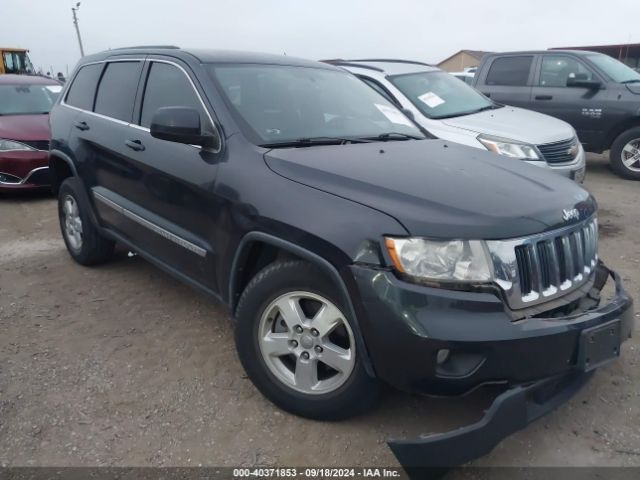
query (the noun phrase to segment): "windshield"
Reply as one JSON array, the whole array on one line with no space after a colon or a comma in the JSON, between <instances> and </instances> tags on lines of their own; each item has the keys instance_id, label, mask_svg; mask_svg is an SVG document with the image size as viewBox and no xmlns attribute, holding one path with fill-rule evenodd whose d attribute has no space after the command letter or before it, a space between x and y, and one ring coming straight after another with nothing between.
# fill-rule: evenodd
<instances>
[{"instance_id":1,"label":"windshield","mask_svg":"<svg viewBox=\"0 0 640 480\"><path fill-rule=\"evenodd\" d=\"M13 73L17 74L28 73L34 73L33 67L26 52L5 51L3 54L3 60L5 69L5 73Z\"/></svg>"},{"instance_id":2,"label":"windshield","mask_svg":"<svg viewBox=\"0 0 640 480\"><path fill-rule=\"evenodd\" d=\"M586 57L613 80L618 83L623 83L627 82L640 81L640 74L621 62L613 58L603 54L593 54Z\"/></svg>"},{"instance_id":3,"label":"windshield","mask_svg":"<svg viewBox=\"0 0 640 480\"><path fill-rule=\"evenodd\" d=\"M21 84L19 85L0 85L0 115L44 114L49 113L59 94L62 88L60 85L35 85Z\"/></svg>"},{"instance_id":4,"label":"windshield","mask_svg":"<svg viewBox=\"0 0 640 480\"><path fill-rule=\"evenodd\" d=\"M390 76L389 79L420 111L425 116L433 119L459 116L473 113L486 109L494 108L495 104L471 87L450 74L442 71L434 71Z\"/></svg>"},{"instance_id":5,"label":"windshield","mask_svg":"<svg viewBox=\"0 0 640 480\"><path fill-rule=\"evenodd\" d=\"M349 73L327 69L276 65L253 65L212 65L209 70L220 85L227 104L238 119L243 132L255 143L266 146L298 141L302 139L351 139L374 138L386 134L401 134L388 136L386 140L402 139L404 135L423 138L423 134L409 119L387 100Z\"/></svg>"}]
</instances>

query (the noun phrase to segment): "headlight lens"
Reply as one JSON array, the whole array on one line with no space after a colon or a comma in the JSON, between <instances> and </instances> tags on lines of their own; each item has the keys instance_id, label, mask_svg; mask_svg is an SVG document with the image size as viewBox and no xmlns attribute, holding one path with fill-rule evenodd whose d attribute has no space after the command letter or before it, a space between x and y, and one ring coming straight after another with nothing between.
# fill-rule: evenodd
<instances>
[{"instance_id":1,"label":"headlight lens","mask_svg":"<svg viewBox=\"0 0 640 480\"><path fill-rule=\"evenodd\" d=\"M488 256L482 241L470 240L452 240L448 241L432 240L421 238L395 238L387 237L384 242L396 269L403 273L420 278L441 281L485 282L491 280L491 273Z\"/></svg>"},{"instance_id":2,"label":"headlight lens","mask_svg":"<svg viewBox=\"0 0 640 480\"><path fill-rule=\"evenodd\" d=\"M35 149L25 144L16 141L4 139L0 139L0 151L31 151Z\"/></svg>"},{"instance_id":3,"label":"headlight lens","mask_svg":"<svg viewBox=\"0 0 640 480\"><path fill-rule=\"evenodd\" d=\"M540 160L537 150L534 146L507 139L482 135L476 137L489 151L509 157L527 160Z\"/></svg>"}]
</instances>

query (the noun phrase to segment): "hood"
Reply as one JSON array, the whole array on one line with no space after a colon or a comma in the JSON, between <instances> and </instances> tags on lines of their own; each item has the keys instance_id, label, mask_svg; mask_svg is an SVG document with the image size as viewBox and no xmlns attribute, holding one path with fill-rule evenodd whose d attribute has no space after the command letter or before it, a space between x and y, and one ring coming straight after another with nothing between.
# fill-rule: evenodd
<instances>
[{"instance_id":1,"label":"hood","mask_svg":"<svg viewBox=\"0 0 640 480\"><path fill-rule=\"evenodd\" d=\"M36 115L10 115L0 116L0 138L16 140L23 140L36 141L49 140L50 134L48 121L50 116L46 114L40 114Z\"/></svg>"},{"instance_id":2,"label":"hood","mask_svg":"<svg viewBox=\"0 0 640 480\"><path fill-rule=\"evenodd\" d=\"M532 111L508 106L473 114L441 120L447 125L475 132L519 141L535 145L567 140L575 136L574 130L568 123L553 117Z\"/></svg>"},{"instance_id":3,"label":"hood","mask_svg":"<svg viewBox=\"0 0 640 480\"><path fill-rule=\"evenodd\" d=\"M423 140L279 149L272 149L265 154L265 162L275 172L293 181L363 204L392 216L413 235L437 238L502 239L519 237L557 228L588 217L595 211L596 205L592 197L574 182L540 168L477 149L449 143L441 140ZM563 221L563 209L577 208L580 213L578 220Z\"/></svg>"}]
</instances>

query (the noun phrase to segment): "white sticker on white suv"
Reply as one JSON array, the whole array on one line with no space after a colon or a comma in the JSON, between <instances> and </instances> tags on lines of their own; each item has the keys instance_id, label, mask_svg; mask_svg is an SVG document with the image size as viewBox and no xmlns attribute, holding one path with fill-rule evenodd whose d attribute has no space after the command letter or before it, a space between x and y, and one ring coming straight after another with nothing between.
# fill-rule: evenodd
<instances>
[{"instance_id":1,"label":"white sticker on white suv","mask_svg":"<svg viewBox=\"0 0 640 480\"><path fill-rule=\"evenodd\" d=\"M412 127L414 127L410 120L406 117L400 111L393 107L387 106L388 105L374 104L380 111L390 122L397 124L406 125Z\"/></svg>"},{"instance_id":2,"label":"white sticker on white suv","mask_svg":"<svg viewBox=\"0 0 640 480\"><path fill-rule=\"evenodd\" d=\"M442 104L446 103L446 101L433 92L428 92L424 94L419 96L417 98L431 108L434 108Z\"/></svg>"}]
</instances>

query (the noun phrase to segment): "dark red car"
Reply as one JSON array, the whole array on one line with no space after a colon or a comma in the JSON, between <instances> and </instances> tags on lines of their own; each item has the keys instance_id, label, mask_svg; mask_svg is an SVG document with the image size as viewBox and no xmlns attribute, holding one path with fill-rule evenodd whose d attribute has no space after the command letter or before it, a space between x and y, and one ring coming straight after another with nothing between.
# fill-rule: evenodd
<instances>
[{"instance_id":1,"label":"dark red car","mask_svg":"<svg viewBox=\"0 0 640 480\"><path fill-rule=\"evenodd\" d=\"M49 133L49 113L62 88L60 83L51 79L35 76L6 74L0 76L0 191L21 189L48 188L50 183L48 168Z\"/></svg>"}]
</instances>

